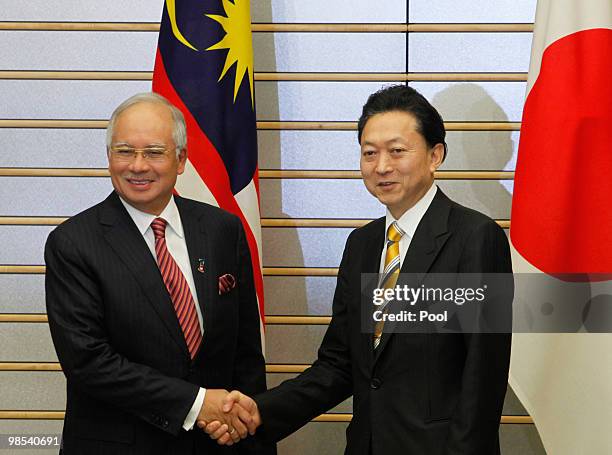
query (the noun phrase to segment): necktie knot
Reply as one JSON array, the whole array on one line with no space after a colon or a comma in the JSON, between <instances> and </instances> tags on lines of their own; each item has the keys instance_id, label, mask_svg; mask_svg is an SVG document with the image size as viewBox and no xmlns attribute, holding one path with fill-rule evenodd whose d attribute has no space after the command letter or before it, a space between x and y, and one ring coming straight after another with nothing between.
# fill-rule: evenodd
<instances>
[{"instance_id":1,"label":"necktie knot","mask_svg":"<svg viewBox=\"0 0 612 455\"><path fill-rule=\"evenodd\" d=\"M159 218L155 218L151 224L151 227L153 231L155 239L156 240L160 239L165 238L165 231L167 223L166 219L161 218L157 217Z\"/></svg>"},{"instance_id":2,"label":"necktie knot","mask_svg":"<svg viewBox=\"0 0 612 455\"><path fill-rule=\"evenodd\" d=\"M394 243L399 241L404 234L404 232L400 227L396 220L389 227L387 233L387 240Z\"/></svg>"}]
</instances>

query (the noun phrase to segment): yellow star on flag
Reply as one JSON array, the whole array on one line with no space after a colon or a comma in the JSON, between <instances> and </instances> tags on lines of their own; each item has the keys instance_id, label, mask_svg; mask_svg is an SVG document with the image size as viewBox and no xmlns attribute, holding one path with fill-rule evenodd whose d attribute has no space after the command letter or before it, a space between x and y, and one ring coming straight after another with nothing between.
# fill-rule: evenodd
<instances>
[{"instance_id":1,"label":"yellow star on flag","mask_svg":"<svg viewBox=\"0 0 612 455\"><path fill-rule=\"evenodd\" d=\"M226 34L220 41L206 49L206 51L224 49L228 49L224 67L218 80L221 81L229 69L236 63L233 100L235 102L239 88L246 73L248 72L249 83L252 106L254 106L253 87L253 55L250 10L249 0L237 0L233 3L229 0L222 0L223 5L226 16L207 14L206 16L218 22L223 28Z\"/></svg>"}]
</instances>

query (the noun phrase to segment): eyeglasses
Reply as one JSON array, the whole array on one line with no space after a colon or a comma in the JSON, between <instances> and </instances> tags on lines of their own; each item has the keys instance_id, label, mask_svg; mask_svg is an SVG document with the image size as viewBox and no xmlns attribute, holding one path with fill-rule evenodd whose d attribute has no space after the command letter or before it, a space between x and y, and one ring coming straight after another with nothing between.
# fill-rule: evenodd
<instances>
[{"instance_id":1,"label":"eyeglasses","mask_svg":"<svg viewBox=\"0 0 612 455\"><path fill-rule=\"evenodd\" d=\"M119 145L110 147L110 153L113 159L123 162L131 162L135 160L138 154L142 155L143 159L150 162L161 162L167 159L168 156L171 151L162 146L148 146L140 149L127 145Z\"/></svg>"}]
</instances>

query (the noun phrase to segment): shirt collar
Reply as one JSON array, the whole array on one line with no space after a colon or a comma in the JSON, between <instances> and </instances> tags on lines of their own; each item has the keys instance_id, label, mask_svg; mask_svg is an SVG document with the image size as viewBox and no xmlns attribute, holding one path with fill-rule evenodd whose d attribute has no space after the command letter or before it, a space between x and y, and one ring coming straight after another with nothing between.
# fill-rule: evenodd
<instances>
[{"instance_id":1,"label":"shirt collar","mask_svg":"<svg viewBox=\"0 0 612 455\"><path fill-rule=\"evenodd\" d=\"M184 238L184 233L180 215L173 196L172 196L164 209L159 216L154 215L140 211L128 203L122 198L120 196L120 200L124 206L140 232L144 236L147 230L150 229L151 222L156 218L160 217L166 220L167 224L180 238Z\"/></svg>"},{"instance_id":2,"label":"shirt collar","mask_svg":"<svg viewBox=\"0 0 612 455\"><path fill-rule=\"evenodd\" d=\"M413 237L419 223L429 207L434 198L437 191L437 187L434 182L425 194L414 206L409 209L397 220L396 220L387 208L386 213L385 233L387 231L390 225L395 221L397 221L401 229L411 238Z\"/></svg>"}]
</instances>

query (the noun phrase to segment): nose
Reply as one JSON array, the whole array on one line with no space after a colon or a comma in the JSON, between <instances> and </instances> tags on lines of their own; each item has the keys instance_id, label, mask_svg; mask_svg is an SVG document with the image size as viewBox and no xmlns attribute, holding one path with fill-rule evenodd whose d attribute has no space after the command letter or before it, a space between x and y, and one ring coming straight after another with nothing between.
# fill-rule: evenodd
<instances>
[{"instance_id":1,"label":"nose","mask_svg":"<svg viewBox=\"0 0 612 455\"><path fill-rule=\"evenodd\" d=\"M142 153L137 153L135 158L130 162L129 170L133 172L138 173L145 172L149 170L149 165L148 161L144 158Z\"/></svg>"},{"instance_id":2,"label":"nose","mask_svg":"<svg viewBox=\"0 0 612 455\"><path fill-rule=\"evenodd\" d=\"M386 153L379 153L375 168L376 173L383 175L392 171L391 163L389 158Z\"/></svg>"}]
</instances>

